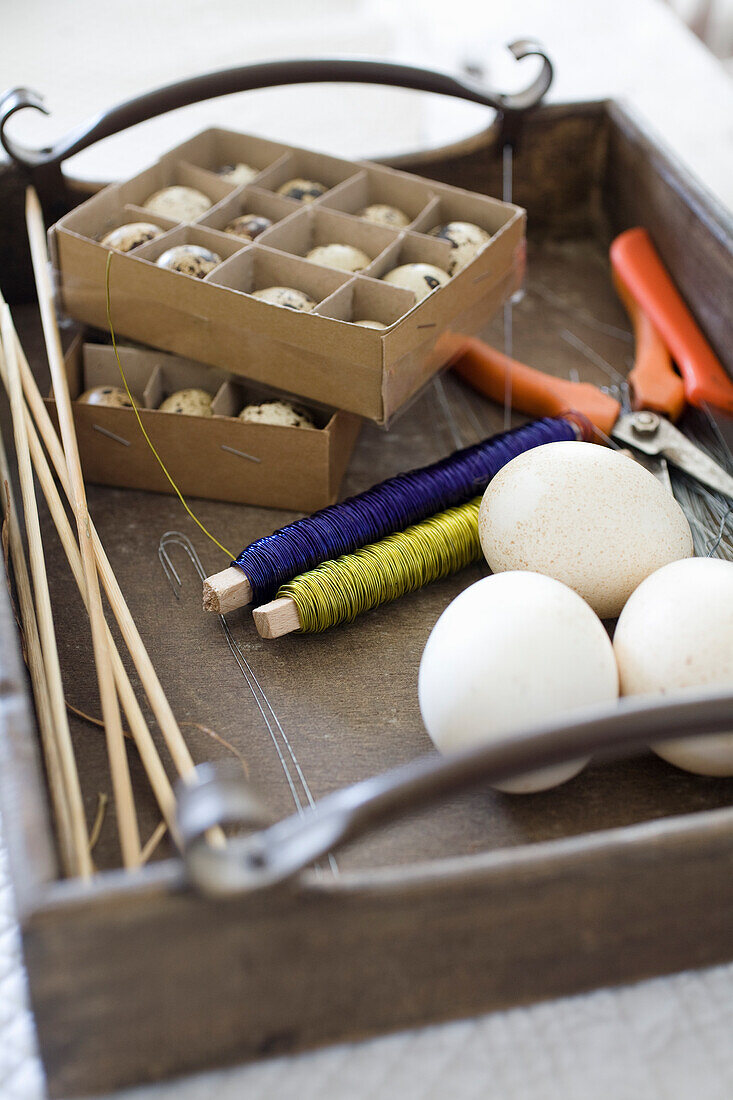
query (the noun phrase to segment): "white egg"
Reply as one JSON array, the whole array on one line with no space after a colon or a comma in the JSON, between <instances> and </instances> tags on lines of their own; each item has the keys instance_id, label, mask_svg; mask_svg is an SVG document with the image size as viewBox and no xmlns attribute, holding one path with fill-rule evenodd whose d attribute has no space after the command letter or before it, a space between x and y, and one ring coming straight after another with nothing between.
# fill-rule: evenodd
<instances>
[{"instance_id":1,"label":"white egg","mask_svg":"<svg viewBox=\"0 0 733 1100\"><path fill-rule=\"evenodd\" d=\"M603 619L618 616L630 595L647 576L670 562L693 555L690 527L682 510L670 492L643 466L621 453L595 444L568 441L546 444L520 454L499 471L486 490L479 513L479 533L485 557L493 572L522 569L543 573L565 583L579 593Z\"/></svg>"},{"instance_id":2,"label":"white egg","mask_svg":"<svg viewBox=\"0 0 733 1100\"><path fill-rule=\"evenodd\" d=\"M447 607L432 630L421 659L418 690L421 713L430 737L442 753L484 744L555 718L560 719L579 708L617 700L618 676L611 643L600 620L583 600L567 586L537 573L508 572L486 578L470 586ZM588 761L583 759L539 770L496 785L501 791L524 793L547 789L572 778Z\"/></svg>"},{"instance_id":3,"label":"white egg","mask_svg":"<svg viewBox=\"0 0 733 1100\"><path fill-rule=\"evenodd\" d=\"M628 695L646 694L671 696L689 690L718 687L722 690L733 689L733 562L707 558L691 558L667 565L644 580L630 598L619 619L614 636L614 649L619 670L622 693ZM652 747L662 758L681 768L701 775L733 776L733 733L733 729L714 735L659 743Z\"/></svg>"}]
</instances>

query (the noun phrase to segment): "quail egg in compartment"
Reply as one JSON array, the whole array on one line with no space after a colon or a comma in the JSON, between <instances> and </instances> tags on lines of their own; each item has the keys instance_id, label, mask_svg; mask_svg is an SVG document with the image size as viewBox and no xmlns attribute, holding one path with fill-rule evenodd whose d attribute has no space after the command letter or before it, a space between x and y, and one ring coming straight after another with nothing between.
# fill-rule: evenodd
<instances>
[{"instance_id":1,"label":"quail egg in compartment","mask_svg":"<svg viewBox=\"0 0 733 1100\"><path fill-rule=\"evenodd\" d=\"M264 385L229 379L223 383L215 396L213 406L214 415L233 418L245 424L293 428L311 431L320 430L327 425L332 415L332 410L314 404L306 403L302 399Z\"/></svg>"},{"instance_id":2,"label":"quail egg in compartment","mask_svg":"<svg viewBox=\"0 0 733 1100\"><path fill-rule=\"evenodd\" d=\"M215 207L199 224L239 239L243 246L263 238L274 227L300 209L300 205L258 188L247 188L237 191Z\"/></svg>"},{"instance_id":3,"label":"quail egg in compartment","mask_svg":"<svg viewBox=\"0 0 733 1100\"><path fill-rule=\"evenodd\" d=\"M216 128L200 133L177 148L176 154L179 159L235 187L247 186L283 158L287 151L286 147L266 139Z\"/></svg>"},{"instance_id":4,"label":"quail egg in compartment","mask_svg":"<svg viewBox=\"0 0 733 1100\"><path fill-rule=\"evenodd\" d=\"M445 241L451 246L452 251L448 269L452 276L476 259L493 237L514 214L514 209L488 196L458 192L452 189L444 189L442 185L436 184L436 196L433 202L416 220L413 230Z\"/></svg>"},{"instance_id":5,"label":"quail egg in compartment","mask_svg":"<svg viewBox=\"0 0 733 1100\"><path fill-rule=\"evenodd\" d=\"M400 231L409 227L433 199L433 194L425 183L404 173L372 167L362 170L323 201L322 206L349 214L369 223L384 228Z\"/></svg>"},{"instance_id":6,"label":"quail egg in compartment","mask_svg":"<svg viewBox=\"0 0 733 1100\"><path fill-rule=\"evenodd\" d=\"M351 280L322 303L317 309L318 313L349 324L357 328L373 330L377 337L401 319L414 306L414 297L412 293L399 287L390 286L379 280L360 275Z\"/></svg>"},{"instance_id":7,"label":"quail egg in compartment","mask_svg":"<svg viewBox=\"0 0 733 1100\"><path fill-rule=\"evenodd\" d=\"M360 220L338 212L316 208L302 211L285 221L268 235L267 241L268 247L303 257L310 263L352 274L369 270L374 260L398 239L398 235L390 230L366 224Z\"/></svg>"},{"instance_id":8,"label":"quail egg in compartment","mask_svg":"<svg viewBox=\"0 0 733 1100\"><path fill-rule=\"evenodd\" d=\"M264 187L282 197L306 206L322 201L324 197L354 174L355 169L350 163L335 157L303 150L299 150L284 157L257 181L258 187Z\"/></svg>"},{"instance_id":9,"label":"quail egg in compartment","mask_svg":"<svg viewBox=\"0 0 733 1100\"><path fill-rule=\"evenodd\" d=\"M212 230L190 226L181 226L135 250L135 257L152 263L164 270L196 279L203 280L212 275L227 258L239 250L243 243Z\"/></svg>"},{"instance_id":10,"label":"quail egg in compartment","mask_svg":"<svg viewBox=\"0 0 733 1100\"><path fill-rule=\"evenodd\" d=\"M287 255L256 243L237 252L212 275L209 281L247 295L261 303L294 312L312 312L319 303L328 297L348 280L349 275L308 263L299 257Z\"/></svg>"},{"instance_id":11,"label":"quail egg in compartment","mask_svg":"<svg viewBox=\"0 0 733 1100\"><path fill-rule=\"evenodd\" d=\"M410 233L404 235L398 245L383 255L370 273L389 285L399 287L412 293L416 304L420 303L433 293L450 282L451 277L448 270L452 248L448 242Z\"/></svg>"},{"instance_id":12,"label":"quail egg in compartment","mask_svg":"<svg viewBox=\"0 0 733 1100\"><path fill-rule=\"evenodd\" d=\"M152 216L166 218L174 224L195 224L217 204L233 192L236 185L225 180L216 174L178 160L165 159L128 181L119 185L118 191L122 202L136 208L140 214L139 220Z\"/></svg>"}]
</instances>

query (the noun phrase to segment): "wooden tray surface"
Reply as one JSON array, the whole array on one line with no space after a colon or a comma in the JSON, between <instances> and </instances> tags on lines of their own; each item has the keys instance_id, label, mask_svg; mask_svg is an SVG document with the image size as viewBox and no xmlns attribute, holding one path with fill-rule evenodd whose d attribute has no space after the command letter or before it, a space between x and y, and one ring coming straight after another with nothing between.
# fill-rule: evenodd
<instances>
[{"instance_id":1,"label":"wooden tray surface","mask_svg":"<svg viewBox=\"0 0 733 1100\"><path fill-rule=\"evenodd\" d=\"M102 876L88 895L72 884L42 884L51 877L42 806L35 809L32 740L21 702L5 754L29 797L8 824L24 913L25 944L42 1046L53 1092L94 1090L188 1069L519 1001L724 958L733 953L733 936L725 919L733 828L730 781L695 778L650 755L588 769L560 789L514 798L484 788L384 830L338 854L339 877L312 877L295 893L214 903L182 890L181 866L173 859L149 868L135 885L119 874ZM562 337L569 331L624 375L633 346L596 326L630 327L611 287L607 258L610 235L636 220L658 226L684 286L689 268L718 284L731 276L727 226L667 163L616 107L595 105L541 110L530 121L515 162L515 199L530 210L527 292L514 309L514 355L555 374L608 384L608 376ZM246 610L230 616L231 627L290 740L314 798L431 750L417 705L417 668L428 633L447 603L485 571L477 566L327 634L262 642ZM179 721L210 727L240 754L275 818L293 812L293 799L267 729L214 617L200 612L200 583L182 552L172 551L184 585L176 600L157 559L163 532L183 530L195 544L207 573L227 564L170 497L90 486L89 508ZM418 466L503 428L503 412L447 375L409 408L388 432L366 425L342 490L346 496L407 467ZM48 519L43 527L68 701L90 714L98 713L88 626ZM416 171L494 194L500 189L496 155L480 139L412 162ZM203 522L234 550L293 518L293 514L200 501L194 505ZM71 718L89 819L110 787L102 732ZM130 754L143 838L160 819L133 750ZM232 751L192 724L184 727L195 760L230 759ZM32 361L46 385L37 321L31 307L16 311ZM108 813L93 858L103 871L120 867L112 815ZM714 343L730 346L725 319L715 312L706 328ZM704 285L689 284L692 309L709 300ZM500 320L483 335L502 346ZM172 854L163 843L155 858Z\"/></svg>"}]
</instances>

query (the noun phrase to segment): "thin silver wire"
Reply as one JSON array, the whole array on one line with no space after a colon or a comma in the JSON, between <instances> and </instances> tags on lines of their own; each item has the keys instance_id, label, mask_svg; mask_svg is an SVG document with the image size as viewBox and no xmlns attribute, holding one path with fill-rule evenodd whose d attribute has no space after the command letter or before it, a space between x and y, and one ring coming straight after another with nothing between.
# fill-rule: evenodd
<instances>
[{"instance_id":1,"label":"thin silver wire","mask_svg":"<svg viewBox=\"0 0 733 1100\"><path fill-rule=\"evenodd\" d=\"M236 640L225 617L221 613L218 617L229 648L246 682L266 726L285 776L298 814L304 813L304 805L285 755L289 756L307 802L311 806L315 805L315 800L292 745L258 678ZM158 555L162 567L176 599L180 598L176 585L182 588L182 583L168 552L168 546L175 545L182 549L188 557L202 582L206 579L206 573L193 545L184 533L168 531L164 533L159 542ZM329 854L328 861L334 874L338 874L338 866L334 857ZM285 753L278 739L279 735L285 747Z\"/></svg>"},{"instance_id":2,"label":"thin silver wire","mask_svg":"<svg viewBox=\"0 0 733 1100\"><path fill-rule=\"evenodd\" d=\"M502 153L502 180L503 202L512 203L513 187L513 146L508 143L503 146ZM509 357L513 357L513 303L510 296L504 304L503 315L504 343L504 354ZM511 426L512 398L512 377L511 372L507 371L505 378L504 409L504 430L508 431Z\"/></svg>"}]
</instances>

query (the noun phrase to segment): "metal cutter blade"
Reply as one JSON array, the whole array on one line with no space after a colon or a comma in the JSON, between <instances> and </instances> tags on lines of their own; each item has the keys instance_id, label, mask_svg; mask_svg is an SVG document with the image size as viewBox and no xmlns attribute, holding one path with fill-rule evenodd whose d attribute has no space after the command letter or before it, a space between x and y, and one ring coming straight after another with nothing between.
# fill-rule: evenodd
<instances>
[{"instance_id":1,"label":"metal cutter blade","mask_svg":"<svg viewBox=\"0 0 733 1100\"><path fill-rule=\"evenodd\" d=\"M649 410L620 415L612 431L613 438L648 455L662 456L700 482L715 491L733 498L733 478L716 462L695 445L668 420Z\"/></svg>"}]
</instances>

